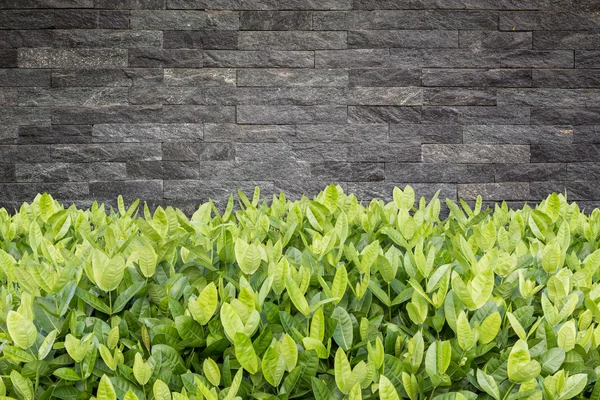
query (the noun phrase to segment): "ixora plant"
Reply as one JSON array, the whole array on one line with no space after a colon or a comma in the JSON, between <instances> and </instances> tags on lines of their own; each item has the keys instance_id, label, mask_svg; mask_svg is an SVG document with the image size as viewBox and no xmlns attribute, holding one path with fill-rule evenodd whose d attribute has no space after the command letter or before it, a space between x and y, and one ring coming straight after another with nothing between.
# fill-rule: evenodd
<instances>
[{"instance_id":1,"label":"ixora plant","mask_svg":"<svg viewBox=\"0 0 600 400\"><path fill-rule=\"evenodd\" d=\"M600 283L600 210L587 215L561 195L553 194L534 208L481 210L481 198L473 208L447 200L450 217L440 220L441 201L436 197L416 203L412 188L394 189L394 202L373 201L365 206L333 184L312 200L287 201L283 195L259 204L259 190L250 201L242 192L237 211L232 198L223 214L211 203L202 204L191 218L170 207L151 213L145 205L138 216L138 201L126 209L121 198L115 211L94 204L90 209L65 208L45 193L13 215L0 209L0 393L1 399L125 400L347 399L530 400L600 399Z\"/></svg>"}]
</instances>

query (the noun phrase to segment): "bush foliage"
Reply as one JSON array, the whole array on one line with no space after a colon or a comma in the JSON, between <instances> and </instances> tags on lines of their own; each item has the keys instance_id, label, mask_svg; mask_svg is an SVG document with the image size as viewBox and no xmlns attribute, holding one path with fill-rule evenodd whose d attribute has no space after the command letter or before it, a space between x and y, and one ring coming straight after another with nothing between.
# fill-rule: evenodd
<instances>
[{"instance_id":1,"label":"bush foliage","mask_svg":"<svg viewBox=\"0 0 600 400\"><path fill-rule=\"evenodd\" d=\"M375 200L365 206L332 184L312 200L289 201L282 195L260 204L258 189L251 201L241 193L238 208L232 198L222 214L211 202L202 204L191 218L170 207L151 213L145 205L138 210L138 201L126 209L121 198L116 211L95 204L89 209L65 208L44 193L12 215L0 209L0 340L0 395L24 400L39 399L192 399L223 400L246 399L457 399L541 399L600 398L600 358L599 209L587 215L561 195L553 194L534 208L511 210L505 204L482 212L481 199L473 206L446 201L450 217L440 219L441 201L436 197L416 202L412 188L395 189L392 203Z\"/></svg>"}]
</instances>

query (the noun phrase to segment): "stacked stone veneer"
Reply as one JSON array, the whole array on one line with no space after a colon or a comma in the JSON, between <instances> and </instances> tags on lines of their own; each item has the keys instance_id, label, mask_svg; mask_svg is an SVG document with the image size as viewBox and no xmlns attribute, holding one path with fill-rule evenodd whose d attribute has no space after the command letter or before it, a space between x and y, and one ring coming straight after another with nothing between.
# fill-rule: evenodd
<instances>
[{"instance_id":1,"label":"stacked stone veneer","mask_svg":"<svg viewBox=\"0 0 600 400\"><path fill-rule=\"evenodd\" d=\"M418 194L430 196L439 188L442 197L473 199L479 193L487 200L536 201L553 191L566 191L572 199L589 206L600 204L600 0L0 0L0 205L13 206L44 190L65 201L86 204L92 199L112 201L119 195L192 208L198 202L211 197L221 201L237 189L249 190L260 184L264 193L313 194L331 181L339 183L362 199L390 196L393 185L413 184Z\"/></svg>"}]
</instances>

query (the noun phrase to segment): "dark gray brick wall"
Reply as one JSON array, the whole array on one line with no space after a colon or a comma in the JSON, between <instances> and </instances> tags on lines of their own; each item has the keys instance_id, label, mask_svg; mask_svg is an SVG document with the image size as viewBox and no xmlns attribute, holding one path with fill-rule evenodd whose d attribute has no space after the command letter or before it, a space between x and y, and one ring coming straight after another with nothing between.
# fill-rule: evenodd
<instances>
[{"instance_id":1,"label":"dark gray brick wall","mask_svg":"<svg viewBox=\"0 0 600 400\"><path fill-rule=\"evenodd\" d=\"M210 197L222 202L230 193L260 185L266 195L284 191L292 197L313 194L330 182L339 183L365 201L375 196L390 199L392 186L410 184L422 195L431 196L438 189L444 197L472 200L480 193L486 201L508 200L514 205L542 199L551 191L564 191L587 208L600 204L600 0L0 0L0 205L14 206L45 190L61 200L85 205L96 199L113 203L117 195L148 200L152 205L169 203L189 209Z\"/></svg>"}]
</instances>

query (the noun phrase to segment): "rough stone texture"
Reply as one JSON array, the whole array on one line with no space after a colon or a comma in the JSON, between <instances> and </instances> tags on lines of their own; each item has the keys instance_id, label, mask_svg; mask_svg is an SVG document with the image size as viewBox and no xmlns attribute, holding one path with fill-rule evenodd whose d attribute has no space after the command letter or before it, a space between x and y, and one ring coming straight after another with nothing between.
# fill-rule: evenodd
<instances>
[{"instance_id":1,"label":"rough stone texture","mask_svg":"<svg viewBox=\"0 0 600 400\"><path fill-rule=\"evenodd\" d=\"M504 199L515 205L544 198L551 191L564 191L588 208L600 203L600 1L589 0L0 0L0 204L15 206L46 190L62 200L86 206L95 198L114 206L117 194L147 200L150 206L174 204L192 213L198 202L212 198L222 206L231 193L260 185L266 197L283 190L292 198L315 193L331 182L356 193L362 202L379 196L389 200L394 186L412 184L418 195L462 198L471 202L481 193L487 206Z\"/></svg>"}]
</instances>

